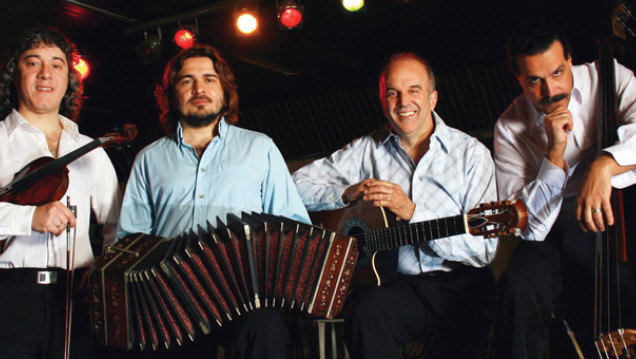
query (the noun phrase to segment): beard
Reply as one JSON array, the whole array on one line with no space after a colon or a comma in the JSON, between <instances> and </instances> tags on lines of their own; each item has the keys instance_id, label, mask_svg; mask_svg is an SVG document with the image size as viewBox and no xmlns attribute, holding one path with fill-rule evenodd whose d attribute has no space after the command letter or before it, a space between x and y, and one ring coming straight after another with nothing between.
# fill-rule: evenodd
<instances>
[{"instance_id":1,"label":"beard","mask_svg":"<svg viewBox=\"0 0 636 359\"><path fill-rule=\"evenodd\" d=\"M199 115L195 114L182 114L181 119L187 124L192 127L197 128L205 127L213 123L216 119L220 118L222 110L217 112L213 112L206 114Z\"/></svg>"}]
</instances>

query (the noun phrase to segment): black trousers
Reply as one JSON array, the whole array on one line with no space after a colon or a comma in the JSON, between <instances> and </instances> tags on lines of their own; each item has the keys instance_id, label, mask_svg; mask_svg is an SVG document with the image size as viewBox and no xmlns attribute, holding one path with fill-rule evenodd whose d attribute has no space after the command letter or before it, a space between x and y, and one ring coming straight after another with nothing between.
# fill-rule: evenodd
<instances>
[{"instance_id":1,"label":"black trousers","mask_svg":"<svg viewBox=\"0 0 636 359\"><path fill-rule=\"evenodd\" d=\"M574 216L574 201L568 201L563 205L562 213L544 242L522 242L513 254L506 270L500 279L495 329L496 337L495 358L510 359L543 358L550 337L551 358L578 358L569 339L565 334L565 327L560 319L565 319L574 332L585 357L593 358L598 356L594 347L594 270L595 234L582 232ZM622 308L621 316L623 327L634 328L636 317L633 304L636 298L633 272L629 264L612 264L610 282L620 284ZM560 320L553 321L553 315Z\"/></svg>"},{"instance_id":2,"label":"black trousers","mask_svg":"<svg viewBox=\"0 0 636 359\"><path fill-rule=\"evenodd\" d=\"M194 342L188 342L181 346L175 346L167 350L163 349L155 351L148 349L141 352L137 350L127 351L123 349L99 346L93 359L178 359L182 358L205 359L216 358L219 345L225 349L225 359L283 359L289 357L290 339L284 318L276 309L262 308L244 314L230 321L223 323L223 327L217 327L207 336L199 335Z\"/></svg>"},{"instance_id":3,"label":"black trousers","mask_svg":"<svg viewBox=\"0 0 636 359\"><path fill-rule=\"evenodd\" d=\"M58 271L58 280L56 284L36 284L37 269L2 269L0 273L0 359L32 359L36 358L49 359L63 358L64 350L65 320L66 286L65 271ZM92 340L90 333L87 304L83 295L75 291L70 357L76 359L91 358ZM75 276L77 289L84 270L77 270Z\"/></svg>"},{"instance_id":4,"label":"black trousers","mask_svg":"<svg viewBox=\"0 0 636 359\"><path fill-rule=\"evenodd\" d=\"M488 335L491 325L494 308L494 282L490 267L482 268L463 267L453 272L427 276L398 276L397 280L385 286L360 288L353 292L348 301L352 308L347 314L345 322L345 339L352 358L401 358L400 346L415 339L424 338L427 358L482 358L486 352Z\"/></svg>"}]
</instances>

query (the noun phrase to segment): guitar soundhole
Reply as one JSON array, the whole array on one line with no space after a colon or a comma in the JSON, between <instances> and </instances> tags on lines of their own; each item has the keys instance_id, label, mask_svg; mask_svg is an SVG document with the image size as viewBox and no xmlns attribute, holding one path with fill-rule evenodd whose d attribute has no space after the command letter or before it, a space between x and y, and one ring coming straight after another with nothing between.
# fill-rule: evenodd
<instances>
[{"instance_id":1,"label":"guitar soundhole","mask_svg":"<svg viewBox=\"0 0 636 359\"><path fill-rule=\"evenodd\" d=\"M358 259L356 263L356 268L364 267L370 262L373 253L366 250L366 243L364 233L369 230L368 226L360 219L356 218L352 218L347 221L344 228L344 234L351 237L355 237L357 241L358 253Z\"/></svg>"}]
</instances>

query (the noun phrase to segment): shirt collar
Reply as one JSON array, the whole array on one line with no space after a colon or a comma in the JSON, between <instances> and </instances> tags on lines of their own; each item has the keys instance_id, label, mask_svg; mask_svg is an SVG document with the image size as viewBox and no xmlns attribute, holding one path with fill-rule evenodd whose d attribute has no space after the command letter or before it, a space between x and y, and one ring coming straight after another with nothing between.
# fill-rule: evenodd
<instances>
[{"instance_id":1,"label":"shirt collar","mask_svg":"<svg viewBox=\"0 0 636 359\"><path fill-rule=\"evenodd\" d=\"M226 137L229 130L230 125L226 123L225 119L223 116L219 122L219 137L222 141ZM183 140L183 128L180 120L177 124L177 127L175 132L177 144L180 147L184 145L185 144Z\"/></svg>"},{"instance_id":2,"label":"shirt collar","mask_svg":"<svg viewBox=\"0 0 636 359\"><path fill-rule=\"evenodd\" d=\"M449 128L437 113L433 111L433 119L435 122L435 128L430 139L431 146L437 146L438 142L441 149L447 152L450 150ZM385 145L391 141L398 146L400 143L400 138L396 133L392 131L388 124L380 131L377 143L378 147Z\"/></svg>"},{"instance_id":3,"label":"shirt collar","mask_svg":"<svg viewBox=\"0 0 636 359\"><path fill-rule=\"evenodd\" d=\"M10 113L5 120L7 127L7 133L9 137L17 128L21 127L25 129L36 129L15 109ZM58 114L59 119L62 126L62 131L73 137L77 137L79 134L79 130L77 124L63 115Z\"/></svg>"}]
</instances>

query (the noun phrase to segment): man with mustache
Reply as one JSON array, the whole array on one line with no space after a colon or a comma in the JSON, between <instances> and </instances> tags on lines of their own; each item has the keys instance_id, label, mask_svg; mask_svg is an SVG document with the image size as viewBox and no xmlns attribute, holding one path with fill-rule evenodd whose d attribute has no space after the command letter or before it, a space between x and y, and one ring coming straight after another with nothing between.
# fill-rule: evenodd
<instances>
[{"instance_id":1,"label":"man with mustache","mask_svg":"<svg viewBox=\"0 0 636 359\"><path fill-rule=\"evenodd\" d=\"M238 102L237 85L229 65L213 47L202 45L196 45L176 55L167 65L162 82L155 92L161 112L160 121L167 135L141 150L135 159L124 197L118 230L118 238L133 233L144 233L163 237L172 238L201 226L207 229L207 222L217 226L217 217L225 223L227 214L241 215L241 211L274 214L309 223L308 215L301 201L282 156L272 140L267 136L234 126L238 119ZM226 322L209 336L226 348L226 358L286 358L288 348L289 336L282 318L272 309L258 309ZM203 347L200 341L195 344L195 351ZM176 357L175 352L163 353L168 357Z\"/></svg>"},{"instance_id":2,"label":"man with mustache","mask_svg":"<svg viewBox=\"0 0 636 359\"><path fill-rule=\"evenodd\" d=\"M565 318L573 329L586 357L597 356L593 346L594 264L594 232L605 230L607 225L613 225L614 217L609 202L612 186L623 188L636 182L636 81L631 71L615 62L616 92L621 125L618 131L619 142L597 154L597 102L599 89L597 64L591 63L573 66L568 39L555 24L541 20L524 24L512 34L508 44L509 58L523 93L517 97L499 118L495 127L495 159L499 197L503 199L522 198L529 208L529 225L501 278L496 328L496 356L504 358L543 358L553 312ZM626 268L618 268L623 270L621 286L624 303L633 303L634 293L633 274ZM633 328L635 318L631 304L624 306L623 327ZM568 348L569 352L554 354L550 357L566 358L575 353ZM564 348L563 344L553 344L551 349ZM557 303L563 304L563 313L557 310Z\"/></svg>"}]
</instances>

